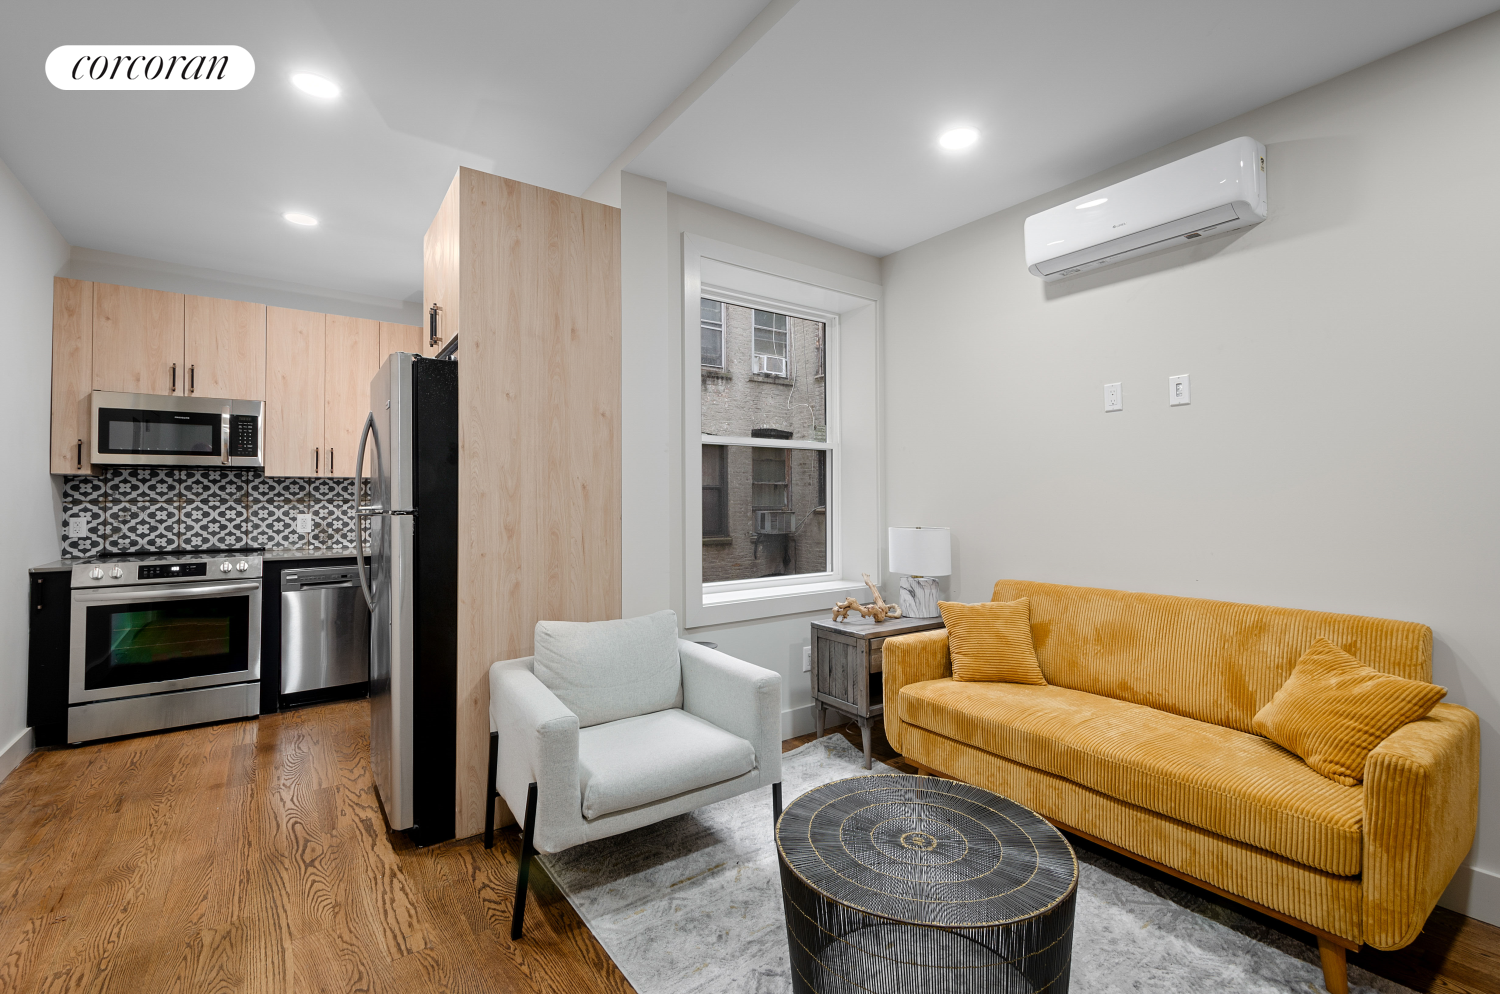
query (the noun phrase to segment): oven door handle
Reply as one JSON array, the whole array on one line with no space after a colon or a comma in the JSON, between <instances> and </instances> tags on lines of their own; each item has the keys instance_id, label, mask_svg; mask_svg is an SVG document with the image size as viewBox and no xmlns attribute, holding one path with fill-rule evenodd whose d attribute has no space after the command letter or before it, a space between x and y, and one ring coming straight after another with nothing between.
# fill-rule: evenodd
<instances>
[{"instance_id":1,"label":"oven door handle","mask_svg":"<svg viewBox=\"0 0 1500 994\"><path fill-rule=\"evenodd\" d=\"M167 584L125 588L73 590L72 597L73 602L84 604L125 603L219 597L253 592L261 589L260 580L252 581L222 582L188 586Z\"/></svg>"}]
</instances>

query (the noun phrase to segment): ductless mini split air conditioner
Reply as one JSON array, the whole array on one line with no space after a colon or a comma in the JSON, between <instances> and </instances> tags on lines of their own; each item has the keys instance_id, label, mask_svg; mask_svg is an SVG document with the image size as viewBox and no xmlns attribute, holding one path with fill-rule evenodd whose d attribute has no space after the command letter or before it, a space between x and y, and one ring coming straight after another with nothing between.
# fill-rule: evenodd
<instances>
[{"instance_id":1,"label":"ductless mini split air conditioner","mask_svg":"<svg viewBox=\"0 0 1500 994\"><path fill-rule=\"evenodd\" d=\"M1030 273L1050 281L1183 244L1203 236L1259 223L1267 217L1265 146L1251 138L1242 136L1026 218L1025 227L1026 259Z\"/></svg>"}]
</instances>

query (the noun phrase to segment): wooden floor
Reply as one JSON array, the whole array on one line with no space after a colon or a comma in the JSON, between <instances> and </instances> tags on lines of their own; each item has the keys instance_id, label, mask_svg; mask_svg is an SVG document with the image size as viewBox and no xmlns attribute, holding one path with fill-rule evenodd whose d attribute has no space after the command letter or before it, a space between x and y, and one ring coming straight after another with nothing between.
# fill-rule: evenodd
<instances>
[{"instance_id":1,"label":"wooden floor","mask_svg":"<svg viewBox=\"0 0 1500 994\"><path fill-rule=\"evenodd\" d=\"M524 940L514 944L507 937L519 839L513 827L487 852L477 838L417 849L385 830L369 771L366 702L347 702L249 721L35 753L0 785L0 992L253 992L309 994L316 992L630 992L629 985L539 866L534 864ZM1360 954L1361 965L1423 991L1457 994L1500 994L1500 929L1441 911L1416 945L1396 954ZM895 761L883 737L876 735L877 755ZM839 730L857 744L857 730Z\"/></svg>"}]
</instances>

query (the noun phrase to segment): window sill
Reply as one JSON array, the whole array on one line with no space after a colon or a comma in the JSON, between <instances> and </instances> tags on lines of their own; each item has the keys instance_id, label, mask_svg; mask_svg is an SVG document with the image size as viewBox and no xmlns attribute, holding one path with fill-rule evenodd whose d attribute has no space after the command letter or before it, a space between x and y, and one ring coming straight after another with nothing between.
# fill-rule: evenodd
<instances>
[{"instance_id":1,"label":"window sill","mask_svg":"<svg viewBox=\"0 0 1500 994\"><path fill-rule=\"evenodd\" d=\"M762 383L790 388L795 385L791 377L772 374L758 373L752 373L749 377L750 382Z\"/></svg>"},{"instance_id":2,"label":"window sill","mask_svg":"<svg viewBox=\"0 0 1500 994\"><path fill-rule=\"evenodd\" d=\"M701 604L688 604L688 628L831 610L834 603L848 596L860 596L869 592L861 580L833 579L829 580L701 594Z\"/></svg>"},{"instance_id":3,"label":"window sill","mask_svg":"<svg viewBox=\"0 0 1500 994\"><path fill-rule=\"evenodd\" d=\"M704 365L700 367L702 376L707 378L722 379L728 380L733 378L732 374L723 367L716 367Z\"/></svg>"}]
</instances>

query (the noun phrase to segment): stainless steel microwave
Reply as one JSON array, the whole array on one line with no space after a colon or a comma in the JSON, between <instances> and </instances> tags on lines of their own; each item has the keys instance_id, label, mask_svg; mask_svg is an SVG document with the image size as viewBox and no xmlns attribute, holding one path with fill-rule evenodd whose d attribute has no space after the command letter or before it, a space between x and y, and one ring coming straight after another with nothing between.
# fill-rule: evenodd
<instances>
[{"instance_id":1,"label":"stainless steel microwave","mask_svg":"<svg viewBox=\"0 0 1500 994\"><path fill-rule=\"evenodd\" d=\"M265 403L260 401L138 394L95 391L83 401L82 423L87 426L90 457L93 465L148 465L246 467L263 467Z\"/></svg>"}]
</instances>

